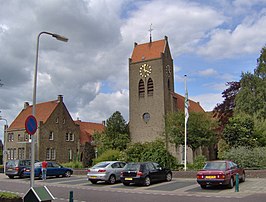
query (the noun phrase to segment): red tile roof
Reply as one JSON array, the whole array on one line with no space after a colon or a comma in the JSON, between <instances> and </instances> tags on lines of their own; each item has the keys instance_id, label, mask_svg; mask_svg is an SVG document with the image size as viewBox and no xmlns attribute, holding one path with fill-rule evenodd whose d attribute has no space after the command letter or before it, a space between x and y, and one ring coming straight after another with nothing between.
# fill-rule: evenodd
<instances>
[{"instance_id":1,"label":"red tile roof","mask_svg":"<svg viewBox=\"0 0 266 202\"><path fill-rule=\"evenodd\" d=\"M189 99L189 112L205 112L203 108L200 106L199 102L195 102L195 101ZM180 111L184 112L184 98L185 100L184 96L180 95L181 94L174 93L174 96L177 100L177 107L178 111Z\"/></svg>"},{"instance_id":2,"label":"red tile roof","mask_svg":"<svg viewBox=\"0 0 266 202\"><path fill-rule=\"evenodd\" d=\"M131 58L132 59L131 62L133 63L142 61L143 59L147 60L161 58L161 53L164 53L167 41L164 39L162 40L160 40L152 42L136 45L133 51Z\"/></svg>"},{"instance_id":3,"label":"red tile roof","mask_svg":"<svg viewBox=\"0 0 266 202\"><path fill-rule=\"evenodd\" d=\"M53 100L55 101L52 101L36 104L36 113L35 117L37 120L37 122L42 121L45 123L58 104L58 100ZM33 105L29 106L25 109L24 108L11 124L9 128L10 129L24 129L25 127L25 122L28 116L31 115L32 115L32 106Z\"/></svg>"},{"instance_id":4,"label":"red tile roof","mask_svg":"<svg viewBox=\"0 0 266 202\"><path fill-rule=\"evenodd\" d=\"M78 126L79 124L80 130L80 144L85 144L85 142L91 142L92 140L92 135L96 133L97 132L103 132L105 127L103 124L99 123L85 122L80 121L82 120L76 120L78 121L74 121Z\"/></svg>"}]
</instances>

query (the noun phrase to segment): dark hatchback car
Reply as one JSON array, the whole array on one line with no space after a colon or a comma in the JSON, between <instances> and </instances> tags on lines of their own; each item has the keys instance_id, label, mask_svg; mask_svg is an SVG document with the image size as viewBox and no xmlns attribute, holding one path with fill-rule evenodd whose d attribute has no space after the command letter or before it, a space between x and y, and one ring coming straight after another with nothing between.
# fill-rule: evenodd
<instances>
[{"instance_id":1,"label":"dark hatchback car","mask_svg":"<svg viewBox=\"0 0 266 202\"><path fill-rule=\"evenodd\" d=\"M236 181L236 174L239 174L239 181L244 183L245 179L245 170L235 163L229 160L219 160L217 161L210 161L206 162L206 163L202 170L198 171L197 176L197 180L198 184L200 184L201 188L205 189L208 185L224 185L228 187L229 188L233 188L234 185Z\"/></svg>"},{"instance_id":2,"label":"dark hatchback car","mask_svg":"<svg viewBox=\"0 0 266 202\"><path fill-rule=\"evenodd\" d=\"M31 160L9 160L6 164L6 169L5 173L8 177L12 179L16 176L19 176L20 178L24 177L24 169L25 167L29 167L31 164Z\"/></svg>"},{"instance_id":3,"label":"dark hatchback car","mask_svg":"<svg viewBox=\"0 0 266 202\"><path fill-rule=\"evenodd\" d=\"M138 184L148 186L152 183L154 182L163 181L171 181L172 179L172 173L170 169L165 168L161 167L158 163L152 162L144 162L140 163L129 163L125 166L124 170L121 174L120 178L123 184L126 186L130 185L131 183L136 184Z\"/></svg>"}]
</instances>

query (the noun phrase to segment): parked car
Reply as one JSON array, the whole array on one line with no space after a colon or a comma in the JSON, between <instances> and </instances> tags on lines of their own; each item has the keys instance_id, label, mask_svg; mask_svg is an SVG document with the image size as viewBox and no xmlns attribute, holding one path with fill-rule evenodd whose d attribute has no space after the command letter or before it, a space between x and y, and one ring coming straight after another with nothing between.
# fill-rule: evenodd
<instances>
[{"instance_id":1,"label":"parked car","mask_svg":"<svg viewBox=\"0 0 266 202\"><path fill-rule=\"evenodd\" d=\"M90 182L94 184L95 184L99 181L104 181L108 183L113 184L118 181L120 181L120 174L121 172L124 168L126 164L125 162L117 161L104 161L106 162L101 162L88 169L87 173L87 177Z\"/></svg>"},{"instance_id":2,"label":"parked car","mask_svg":"<svg viewBox=\"0 0 266 202\"><path fill-rule=\"evenodd\" d=\"M144 185L148 187L151 183L161 181L171 181L172 179L172 173L170 169L165 168L161 167L158 163L154 162L143 162L141 163L128 163L125 168L120 177L123 184L126 186L130 185L131 183Z\"/></svg>"},{"instance_id":3,"label":"parked car","mask_svg":"<svg viewBox=\"0 0 266 202\"><path fill-rule=\"evenodd\" d=\"M52 161L47 161L48 165L47 166L47 171L46 176L54 176L58 177L61 176L65 177L69 177L73 174L73 170L70 168L63 167L63 166L56 162ZM42 166L42 162L38 162L33 166L35 167L34 172L34 176L40 178L41 180L42 176L42 172L41 168ZM31 174L31 167L28 167L24 169L24 176L28 176L28 178Z\"/></svg>"},{"instance_id":4,"label":"parked car","mask_svg":"<svg viewBox=\"0 0 266 202\"><path fill-rule=\"evenodd\" d=\"M236 181L236 175L238 172L239 176L239 182L244 182L245 180L245 170L235 163L229 160L220 160L218 161L210 161L206 162L206 163L202 170L198 171L197 176L197 182L200 184L201 188L205 189L208 185L225 185L229 188L233 188Z\"/></svg>"},{"instance_id":5,"label":"parked car","mask_svg":"<svg viewBox=\"0 0 266 202\"><path fill-rule=\"evenodd\" d=\"M31 164L31 160L9 160L8 162L7 160L5 173L9 178L13 179L15 176L19 176L20 178L24 177L24 168L30 166ZM36 160L35 162L37 162Z\"/></svg>"}]
</instances>

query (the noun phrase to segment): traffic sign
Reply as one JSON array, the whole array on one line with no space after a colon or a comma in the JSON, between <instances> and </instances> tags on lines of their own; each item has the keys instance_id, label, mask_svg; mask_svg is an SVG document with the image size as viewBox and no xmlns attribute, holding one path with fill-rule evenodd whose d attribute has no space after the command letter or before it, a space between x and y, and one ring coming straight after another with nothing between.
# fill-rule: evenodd
<instances>
[{"instance_id":1,"label":"traffic sign","mask_svg":"<svg viewBox=\"0 0 266 202\"><path fill-rule=\"evenodd\" d=\"M34 135L37 129L37 122L36 118L32 115L29 115L26 120L25 123L25 128L28 134L33 135Z\"/></svg>"}]
</instances>

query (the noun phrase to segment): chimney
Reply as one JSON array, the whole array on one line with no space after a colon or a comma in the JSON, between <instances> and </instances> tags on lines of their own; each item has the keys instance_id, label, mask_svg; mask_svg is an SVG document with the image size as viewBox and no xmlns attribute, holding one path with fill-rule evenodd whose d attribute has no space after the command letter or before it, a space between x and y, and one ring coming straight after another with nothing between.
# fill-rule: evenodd
<instances>
[{"instance_id":1,"label":"chimney","mask_svg":"<svg viewBox=\"0 0 266 202\"><path fill-rule=\"evenodd\" d=\"M58 95L58 102L63 102L63 95Z\"/></svg>"},{"instance_id":2,"label":"chimney","mask_svg":"<svg viewBox=\"0 0 266 202\"><path fill-rule=\"evenodd\" d=\"M135 47L139 44L135 42L134 44L134 48Z\"/></svg>"},{"instance_id":3,"label":"chimney","mask_svg":"<svg viewBox=\"0 0 266 202\"><path fill-rule=\"evenodd\" d=\"M29 102L24 102L24 109L27 109L29 106Z\"/></svg>"},{"instance_id":4,"label":"chimney","mask_svg":"<svg viewBox=\"0 0 266 202\"><path fill-rule=\"evenodd\" d=\"M105 125L105 121L102 121L102 125L106 126Z\"/></svg>"}]
</instances>

